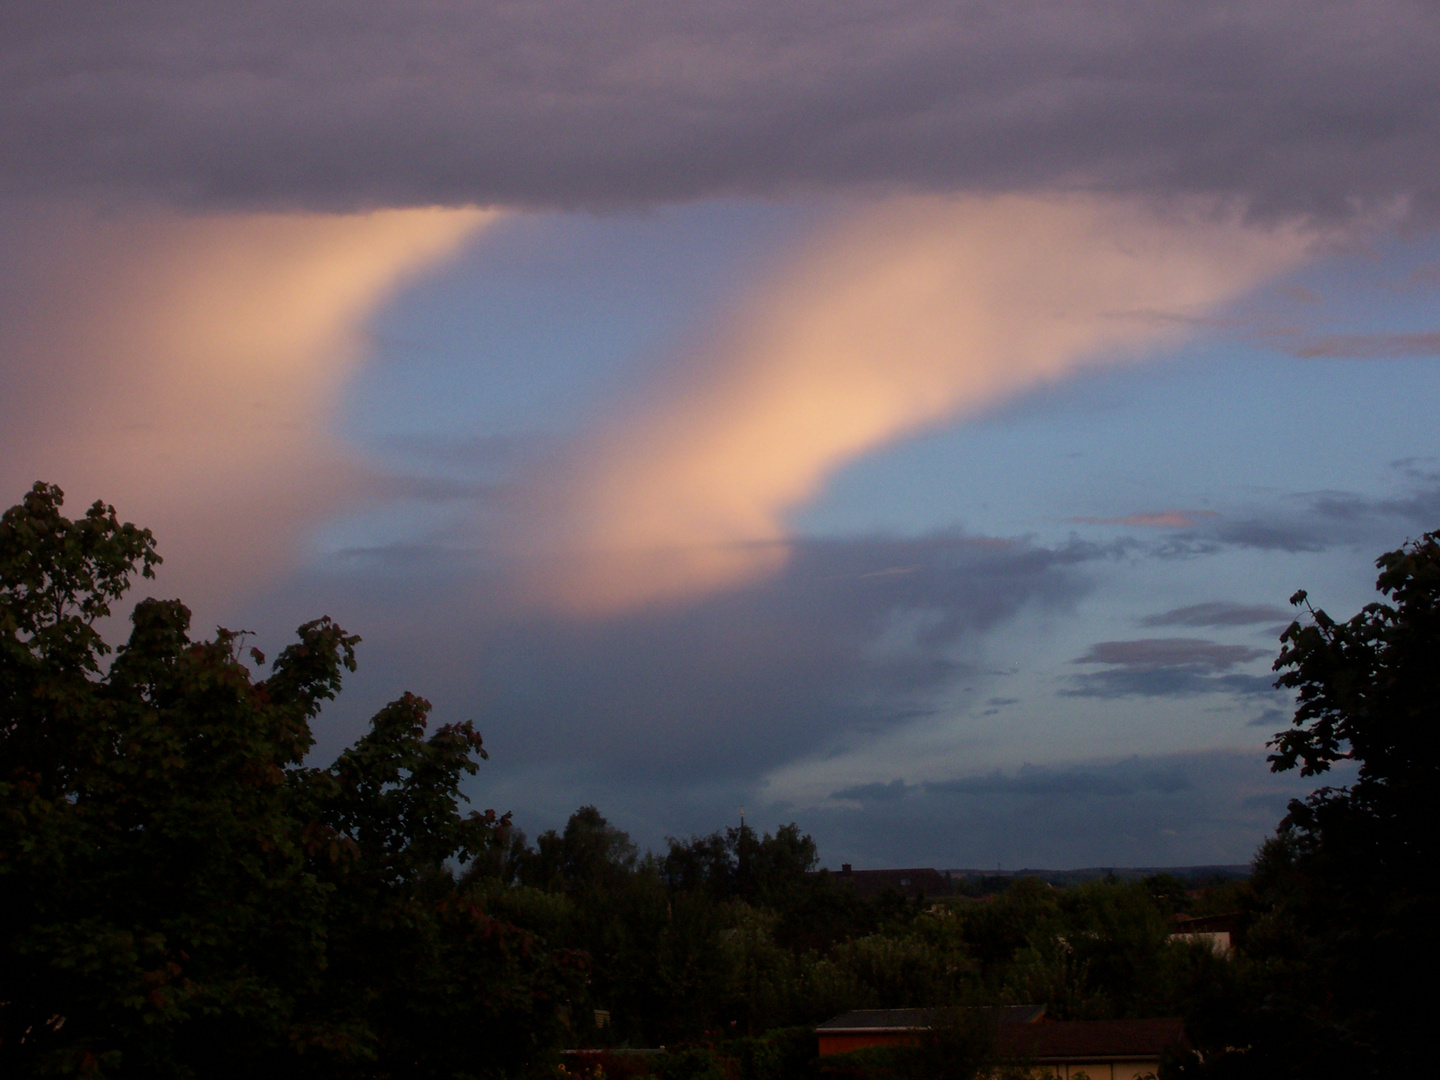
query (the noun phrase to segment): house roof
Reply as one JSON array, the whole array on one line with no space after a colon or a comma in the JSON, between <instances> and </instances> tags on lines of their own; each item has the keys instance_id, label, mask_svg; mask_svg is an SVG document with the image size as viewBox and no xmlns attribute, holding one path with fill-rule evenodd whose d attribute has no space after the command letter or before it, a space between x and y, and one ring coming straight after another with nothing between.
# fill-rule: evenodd
<instances>
[{"instance_id":1,"label":"house roof","mask_svg":"<svg viewBox=\"0 0 1440 1080\"><path fill-rule=\"evenodd\" d=\"M1170 1047L1188 1045L1182 1020L1176 1018L1106 1021L1061 1021L1024 1025L1004 1025L997 1030L996 1051L1001 1057L1026 1059L1040 1063L1056 1061L1087 1062L1158 1059Z\"/></svg>"},{"instance_id":2,"label":"house roof","mask_svg":"<svg viewBox=\"0 0 1440 1080\"><path fill-rule=\"evenodd\" d=\"M857 1010L845 1013L819 1025L815 1030L821 1034L848 1034L896 1032L933 1028L935 1018L943 1009L911 1009ZM1019 1006L987 1007L976 1010L997 1023L1010 1023L1028 1024L1039 1020L1045 1012L1045 1005L1023 1005Z\"/></svg>"},{"instance_id":3,"label":"house roof","mask_svg":"<svg viewBox=\"0 0 1440 1080\"><path fill-rule=\"evenodd\" d=\"M1029 1005L977 1009L996 1023L996 1052L1003 1058L1030 1060L1039 1063L1067 1061L1074 1063L1135 1060L1157 1060L1168 1047L1188 1045L1182 1020L1176 1018L1106 1021L1043 1021L1045 1005ZM816 1027L818 1036L899 1033L931 1029L940 1009L892 1009L888 1010L859 1010L845 1013Z\"/></svg>"}]
</instances>

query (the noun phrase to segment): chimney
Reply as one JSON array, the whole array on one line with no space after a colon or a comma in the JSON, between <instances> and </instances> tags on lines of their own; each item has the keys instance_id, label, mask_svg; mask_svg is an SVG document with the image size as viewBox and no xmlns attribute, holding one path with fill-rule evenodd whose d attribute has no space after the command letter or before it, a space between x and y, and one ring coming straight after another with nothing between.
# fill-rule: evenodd
<instances>
[{"instance_id":1,"label":"chimney","mask_svg":"<svg viewBox=\"0 0 1440 1080\"><path fill-rule=\"evenodd\" d=\"M848 863L843 863L841 869L841 873L847 875L852 873L852 865Z\"/></svg>"}]
</instances>

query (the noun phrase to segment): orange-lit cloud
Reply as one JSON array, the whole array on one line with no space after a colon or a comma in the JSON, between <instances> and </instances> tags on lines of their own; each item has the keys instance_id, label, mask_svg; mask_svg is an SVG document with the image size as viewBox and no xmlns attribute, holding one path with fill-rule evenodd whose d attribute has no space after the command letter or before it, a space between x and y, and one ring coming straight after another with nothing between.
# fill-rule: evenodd
<instances>
[{"instance_id":1,"label":"orange-lit cloud","mask_svg":"<svg viewBox=\"0 0 1440 1080\"><path fill-rule=\"evenodd\" d=\"M238 583L290 561L305 525L342 497L354 474L325 432L342 378L358 355L356 334L365 315L408 274L441 258L492 215L480 210L409 209L351 215L263 214L187 217L158 212L131 212L109 217L71 208L30 207L25 222L3 222L12 236L10 273L25 283L25 295L8 299L0 342L9 354L11 398L4 408L8 444L3 476L11 500L32 479L53 480L66 488L72 513L97 496L116 503L124 516L154 527L167 560L165 589L203 600L223 596Z\"/></svg>"},{"instance_id":2,"label":"orange-lit cloud","mask_svg":"<svg viewBox=\"0 0 1440 1080\"><path fill-rule=\"evenodd\" d=\"M778 568L786 558L786 512L816 495L836 467L903 434L975 413L1021 391L1067 376L1081 366L1133 358L1186 332L1187 318L1237 295L1300 260L1310 242L1297 230L1246 225L1237 218L1159 212L1091 198L912 198L892 200L859 214L818 239L741 311L728 332L701 350L636 407L582 443L550 494L557 502L542 512L551 546L534 584L546 601L579 613L603 612L668 601L732 586Z\"/></svg>"}]
</instances>

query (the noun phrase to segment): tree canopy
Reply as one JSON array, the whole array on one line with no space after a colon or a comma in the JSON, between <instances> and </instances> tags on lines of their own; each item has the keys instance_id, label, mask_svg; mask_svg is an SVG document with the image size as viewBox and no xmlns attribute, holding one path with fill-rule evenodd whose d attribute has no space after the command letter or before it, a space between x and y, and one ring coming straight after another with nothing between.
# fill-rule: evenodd
<instances>
[{"instance_id":1,"label":"tree canopy","mask_svg":"<svg viewBox=\"0 0 1440 1080\"><path fill-rule=\"evenodd\" d=\"M1429 999L1423 991L1440 953L1432 863L1436 853L1434 800L1440 784L1440 534L1435 531L1378 558L1377 590L1384 596L1342 623L1310 605L1303 590L1291 599L1306 612L1283 633L1278 685L1296 691L1297 706L1291 728L1274 736L1272 768L1321 777L1344 762L1354 768L1354 781L1341 787L1322 786L1305 799L1291 801L1287 815L1257 861L1256 883L1269 907L1258 931L1270 945L1277 975L1268 1007L1293 1034L1285 1054L1332 1068L1343 1062L1355 1075L1390 1075L1422 1067L1417 1033L1429 1024Z\"/></svg>"},{"instance_id":2,"label":"tree canopy","mask_svg":"<svg viewBox=\"0 0 1440 1080\"><path fill-rule=\"evenodd\" d=\"M325 617L305 624L258 679L264 656L224 627L207 640L190 638L190 613L180 601L144 599L132 610L130 638L113 653L97 628L137 575L150 578L159 559L151 533L118 520L114 508L96 502L79 521L63 517L60 489L39 483L0 519L0 1042L0 1069L8 1075L253 1076L268 1068L303 1075L478 1075L526 1058L556 1018L566 986L583 976L572 958L545 953L532 935L493 918L460 891L451 868L486 848L503 819L464 809L459 785L485 754L469 721L427 731L428 702L408 694L380 710L366 735L327 768L307 766L312 721L355 664L356 638ZM469 1050L483 1035L486 1053Z\"/></svg>"}]
</instances>

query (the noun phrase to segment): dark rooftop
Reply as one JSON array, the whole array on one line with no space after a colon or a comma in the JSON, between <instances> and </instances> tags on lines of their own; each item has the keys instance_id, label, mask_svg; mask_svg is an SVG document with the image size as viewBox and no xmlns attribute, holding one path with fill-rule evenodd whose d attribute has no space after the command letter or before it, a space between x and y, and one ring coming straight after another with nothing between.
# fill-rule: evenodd
<instances>
[{"instance_id":1,"label":"dark rooftop","mask_svg":"<svg viewBox=\"0 0 1440 1080\"><path fill-rule=\"evenodd\" d=\"M1000 1056L1041 1062L1062 1060L1072 1062L1158 1059L1167 1048L1188 1045L1182 1021L1177 1018L1106 1021L1061 1021L1022 1025L1005 1025L998 1029L996 1049Z\"/></svg>"},{"instance_id":2,"label":"dark rooftop","mask_svg":"<svg viewBox=\"0 0 1440 1080\"><path fill-rule=\"evenodd\" d=\"M1044 1021L1045 1005L1027 1005L977 1009L997 1023L996 1050L1000 1057L1038 1062L1088 1062L1158 1059L1170 1047L1188 1045L1182 1020L1176 1018L1106 1021ZM888 1010L857 1010L843 1014L816 1027L817 1034L830 1035L917 1031L931 1029L940 1009L892 1009Z\"/></svg>"}]
</instances>

